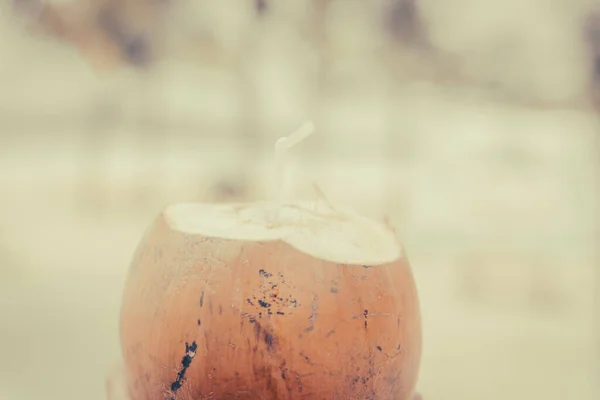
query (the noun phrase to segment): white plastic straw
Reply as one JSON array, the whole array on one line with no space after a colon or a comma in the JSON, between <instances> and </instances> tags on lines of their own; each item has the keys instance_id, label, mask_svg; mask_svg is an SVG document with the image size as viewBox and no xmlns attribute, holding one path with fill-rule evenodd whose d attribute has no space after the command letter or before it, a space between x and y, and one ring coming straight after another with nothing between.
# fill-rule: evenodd
<instances>
[{"instance_id":1,"label":"white plastic straw","mask_svg":"<svg viewBox=\"0 0 600 400\"><path fill-rule=\"evenodd\" d=\"M274 184L274 199L275 201L272 216L272 220L276 220L278 217L278 211L283 203L285 195L287 150L296 145L309 136L314 132L315 127L312 121L307 121L298 129L286 137L282 137L276 141L275 146Z\"/></svg>"}]
</instances>

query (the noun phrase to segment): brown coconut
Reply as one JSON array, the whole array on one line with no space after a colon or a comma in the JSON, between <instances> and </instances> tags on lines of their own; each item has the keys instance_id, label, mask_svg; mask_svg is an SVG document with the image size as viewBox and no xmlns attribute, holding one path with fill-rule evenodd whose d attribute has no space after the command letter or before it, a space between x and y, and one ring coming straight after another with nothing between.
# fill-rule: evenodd
<instances>
[{"instance_id":1,"label":"brown coconut","mask_svg":"<svg viewBox=\"0 0 600 400\"><path fill-rule=\"evenodd\" d=\"M314 203L280 206L276 222L269 222L268 206L257 204L220 205L194 204L176 204L168 207L160 214L141 241L131 266L123 298L121 318L121 341L127 392L131 400L268 399L379 399L409 400L413 395L421 357L421 326L417 292L410 267L394 232L387 227L348 210L319 209Z\"/></svg>"}]
</instances>

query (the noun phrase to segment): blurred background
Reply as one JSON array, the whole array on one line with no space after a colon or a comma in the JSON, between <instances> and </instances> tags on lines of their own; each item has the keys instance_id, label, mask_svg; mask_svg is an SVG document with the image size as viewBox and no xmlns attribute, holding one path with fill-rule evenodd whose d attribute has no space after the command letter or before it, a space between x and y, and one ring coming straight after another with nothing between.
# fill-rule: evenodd
<instances>
[{"instance_id":1,"label":"blurred background","mask_svg":"<svg viewBox=\"0 0 600 400\"><path fill-rule=\"evenodd\" d=\"M424 350L419 389L426 400L591 400L600 398L600 274L598 247L600 64L600 5L594 0L455 0L442 2L430 0L4 0L0 7L0 399L105 399L104 379L119 357L118 316L121 292L128 265L142 232L166 203L182 200L215 201L260 200L269 196L274 142L312 118L317 131L290 154L290 198L316 199L315 182L334 204L346 204L376 219L389 218L399 231L409 255L420 291L424 325Z\"/></svg>"}]
</instances>

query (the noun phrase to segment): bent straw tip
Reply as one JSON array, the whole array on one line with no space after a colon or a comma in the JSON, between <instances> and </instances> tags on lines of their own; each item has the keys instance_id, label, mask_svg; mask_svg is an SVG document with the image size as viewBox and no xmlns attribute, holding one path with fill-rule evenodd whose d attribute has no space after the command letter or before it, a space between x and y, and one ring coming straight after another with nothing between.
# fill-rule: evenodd
<instances>
[{"instance_id":1,"label":"bent straw tip","mask_svg":"<svg viewBox=\"0 0 600 400\"><path fill-rule=\"evenodd\" d=\"M276 143L276 148L281 149L283 148L288 149L294 146L309 136L314 132L315 126L312 121L307 121L295 131L286 137L280 138Z\"/></svg>"}]
</instances>

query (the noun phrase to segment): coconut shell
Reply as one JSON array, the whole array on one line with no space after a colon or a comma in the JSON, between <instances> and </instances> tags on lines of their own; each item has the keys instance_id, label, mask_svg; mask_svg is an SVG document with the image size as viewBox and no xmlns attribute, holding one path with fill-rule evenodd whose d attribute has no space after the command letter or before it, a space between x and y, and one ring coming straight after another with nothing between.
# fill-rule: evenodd
<instances>
[{"instance_id":1,"label":"coconut shell","mask_svg":"<svg viewBox=\"0 0 600 400\"><path fill-rule=\"evenodd\" d=\"M399 250L379 259L375 253L361 257L357 249L368 244L350 233L348 243L354 245L354 255L345 259L341 257L343 237L328 239L329 232L340 232L338 221L342 220L360 230L367 219L355 224L355 214L333 211L317 218L283 222L288 227L280 235L267 233L277 229L268 224L238 218L240 207L232 208L227 222L212 223L203 210L195 213L193 209L166 210L159 215L140 243L131 266L123 298L120 329L127 389L131 400L266 399L411 399L417 379L421 353L421 326L417 292L409 264L394 234L382 226L368 232L364 240L376 240L380 245L391 236ZM309 240L294 238L299 225L304 226L300 236L312 233ZM256 232L245 225L260 225ZM339 252L323 250L337 247ZM194 228L194 219L201 222Z\"/></svg>"}]
</instances>

